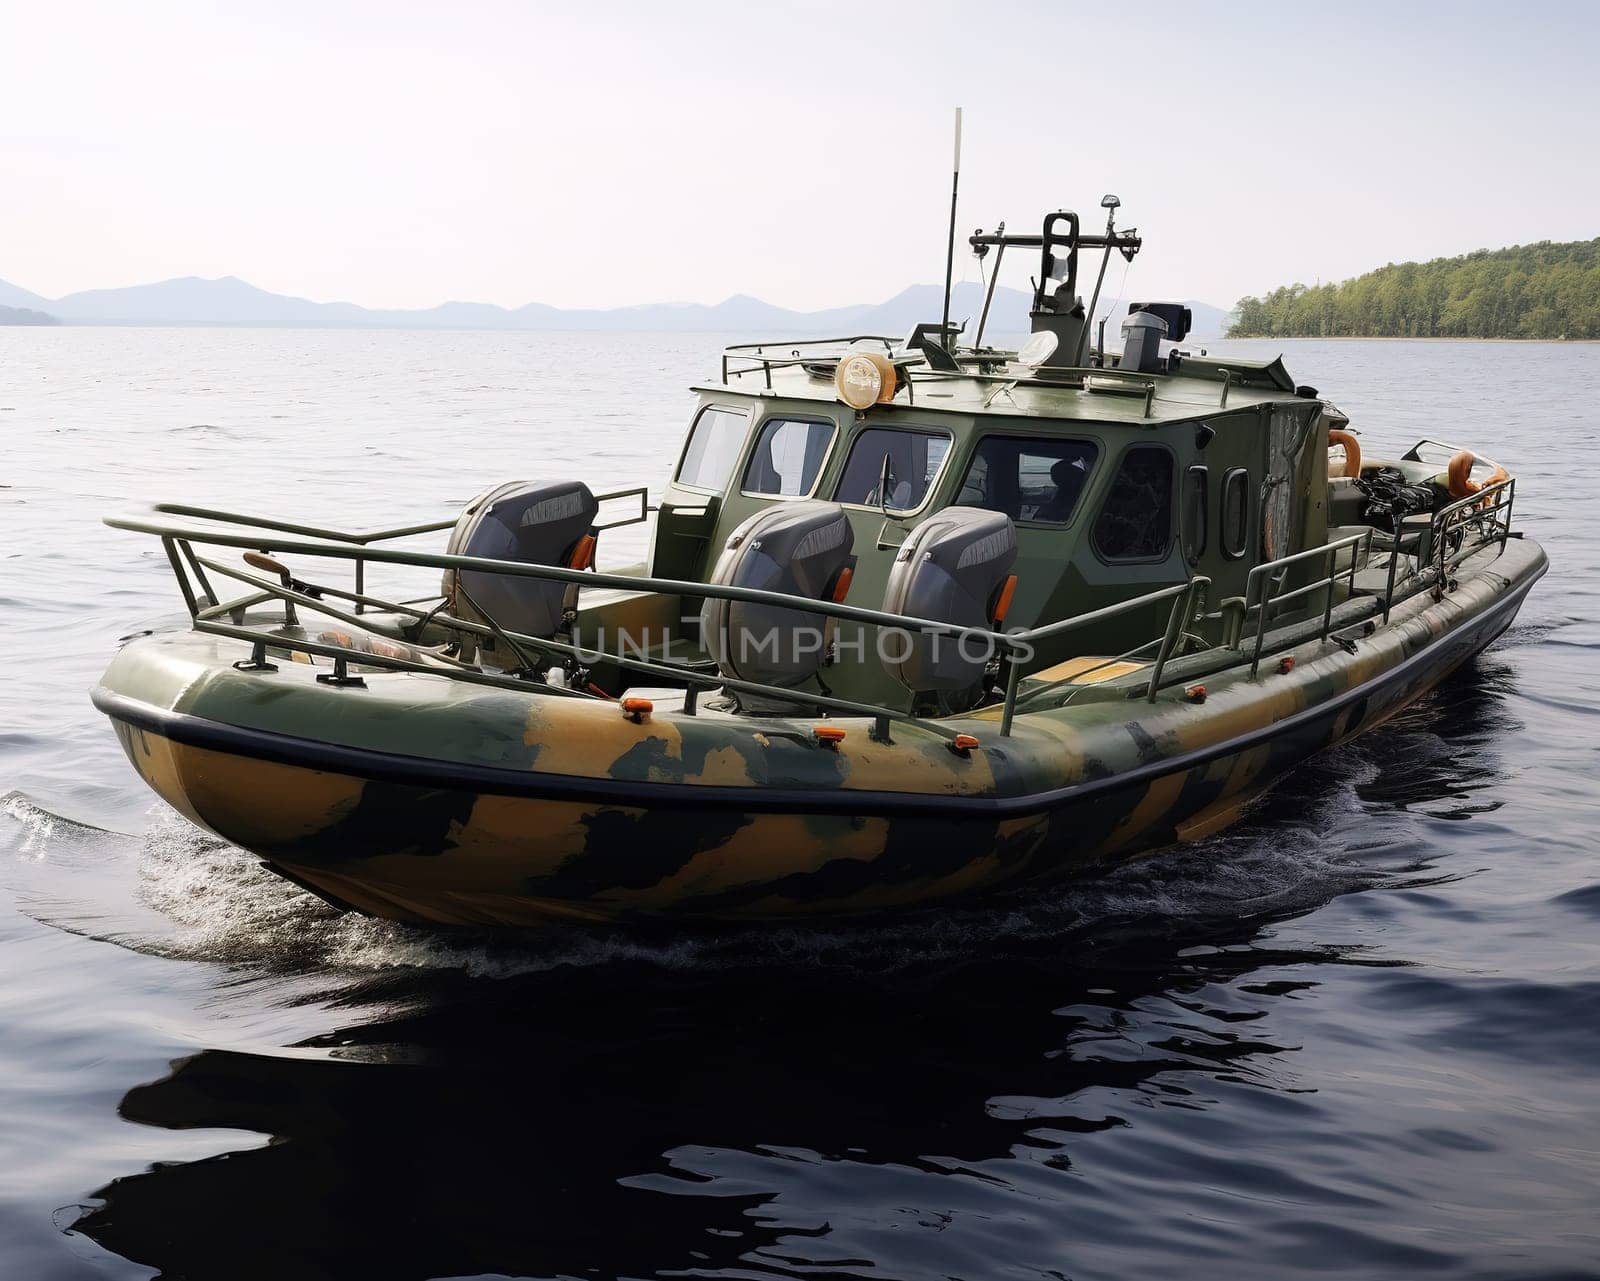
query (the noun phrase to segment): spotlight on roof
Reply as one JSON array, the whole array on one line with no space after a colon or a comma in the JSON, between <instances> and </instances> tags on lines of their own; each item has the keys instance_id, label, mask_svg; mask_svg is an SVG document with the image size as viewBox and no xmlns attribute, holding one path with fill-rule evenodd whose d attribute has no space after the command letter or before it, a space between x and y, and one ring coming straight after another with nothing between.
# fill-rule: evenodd
<instances>
[{"instance_id":1,"label":"spotlight on roof","mask_svg":"<svg viewBox=\"0 0 1600 1281\"><path fill-rule=\"evenodd\" d=\"M855 352L845 356L836 367L835 380L837 397L852 408L862 412L874 404L891 402L898 387L897 371L893 362L883 355L875 352Z\"/></svg>"}]
</instances>

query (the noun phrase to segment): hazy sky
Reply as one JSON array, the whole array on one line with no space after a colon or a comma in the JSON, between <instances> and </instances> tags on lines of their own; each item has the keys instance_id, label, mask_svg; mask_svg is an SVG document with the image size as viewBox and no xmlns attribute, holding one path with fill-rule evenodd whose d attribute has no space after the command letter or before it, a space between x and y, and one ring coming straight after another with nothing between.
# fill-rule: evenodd
<instances>
[{"instance_id":1,"label":"hazy sky","mask_svg":"<svg viewBox=\"0 0 1600 1281\"><path fill-rule=\"evenodd\" d=\"M186 275L238 275L274 291L383 306L426 306L447 299L605 306L655 300L715 301L738 291L801 309L884 298L909 283L942 278L952 107L967 110L960 224L1034 229L1045 209L1074 207L1096 221L1102 192L1121 195L1123 220L1149 237L1128 292L1231 302L1292 279L1341 278L1383 263L1532 240L1600 236L1600 4L1226 4L1094 3L725 4L342 3L188 4L0 0L0 277L44 295ZM1007 283L1026 285L1020 261Z\"/></svg>"}]
</instances>

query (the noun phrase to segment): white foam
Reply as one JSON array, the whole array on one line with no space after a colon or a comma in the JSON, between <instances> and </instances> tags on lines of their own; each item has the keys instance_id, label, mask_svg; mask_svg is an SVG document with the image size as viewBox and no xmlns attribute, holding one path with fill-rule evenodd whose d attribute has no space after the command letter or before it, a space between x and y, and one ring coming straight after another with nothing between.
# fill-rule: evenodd
<instances>
[{"instance_id":1,"label":"white foam","mask_svg":"<svg viewBox=\"0 0 1600 1281\"><path fill-rule=\"evenodd\" d=\"M65 839L80 838L113 837L118 835L85 822L65 817L48 809L22 791L12 791L0 796L0 813L17 823L22 833L21 841L13 848L16 854L35 862L44 861L53 848Z\"/></svg>"},{"instance_id":2,"label":"white foam","mask_svg":"<svg viewBox=\"0 0 1600 1281\"><path fill-rule=\"evenodd\" d=\"M96 903L102 924L96 936L144 951L187 959L258 966L296 974L368 976L407 970L456 971L484 979L632 961L681 970L757 966L867 966L881 970L1046 940L1083 938L1105 928L1165 928L1175 921L1257 917L1308 909L1342 892L1383 882L1394 870L1368 865L1351 846L1347 823L1333 821L1356 806L1355 790L1381 768L1356 745L1324 756L1315 767L1335 776L1305 814L1243 825L1217 837L1058 886L1025 888L1008 897L862 921L707 928L672 926L649 932L561 927L527 931L435 929L344 914L264 868L257 858L197 829L165 806L158 806L145 833L133 841L134 896L144 909L135 928L127 902ZM73 843L77 828L13 792L0 806L27 829L22 850L37 859L54 843ZM94 914L80 905L70 914L75 932Z\"/></svg>"}]
</instances>

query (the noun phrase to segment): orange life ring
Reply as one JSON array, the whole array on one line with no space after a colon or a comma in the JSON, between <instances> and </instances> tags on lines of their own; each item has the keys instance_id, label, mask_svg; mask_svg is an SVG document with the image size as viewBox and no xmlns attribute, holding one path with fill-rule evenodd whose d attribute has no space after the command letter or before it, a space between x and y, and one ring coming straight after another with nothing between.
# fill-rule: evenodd
<instances>
[{"instance_id":1,"label":"orange life ring","mask_svg":"<svg viewBox=\"0 0 1600 1281\"><path fill-rule=\"evenodd\" d=\"M1345 477L1359 477L1361 470L1361 451L1359 441L1352 433L1335 428L1329 430L1328 443L1329 447L1342 446L1345 454L1344 471L1340 474Z\"/></svg>"},{"instance_id":2,"label":"orange life ring","mask_svg":"<svg viewBox=\"0 0 1600 1281\"><path fill-rule=\"evenodd\" d=\"M1473 466L1477 460L1472 451L1464 449L1454 454L1449 461L1447 471L1447 484L1450 495L1454 498L1464 498L1480 492L1485 488L1499 484L1510 479L1505 469L1497 464L1485 482L1480 483L1473 480L1470 474Z\"/></svg>"}]
</instances>

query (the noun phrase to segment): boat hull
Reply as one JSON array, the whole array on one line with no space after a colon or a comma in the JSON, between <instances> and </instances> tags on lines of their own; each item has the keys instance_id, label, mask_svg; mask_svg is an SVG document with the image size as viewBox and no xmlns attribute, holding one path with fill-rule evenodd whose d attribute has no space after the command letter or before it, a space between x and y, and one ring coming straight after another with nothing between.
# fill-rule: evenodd
<instances>
[{"instance_id":1,"label":"boat hull","mask_svg":"<svg viewBox=\"0 0 1600 1281\"><path fill-rule=\"evenodd\" d=\"M984 744L965 757L919 726L895 726L892 744L872 741L868 721L839 720L848 737L837 749L820 745L795 721L664 715L635 726L611 704L469 689L445 679L396 673L369 677L365 689L328 687L295 663L269 674L235 672L232 644L188 632L142 638L121 652L94 696L142 778L179 812L334 903L385 918L453 924L510 925L671 917L717 920L858 914L907 907L1065 874L1221 829L1263 788L1305 757L1382 723L1495 640L1509 625L1546 562L1537 545L1517 539L1440 600L1414 598L1353 652L1315 641L1298 649L1292 670L1214 682L1209 699L1096 703L1023 715L1004 739L991 712L953 724Z\"/></svg>"}]
</instances>

